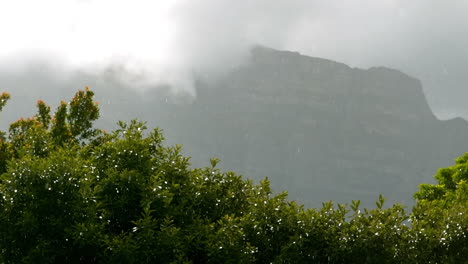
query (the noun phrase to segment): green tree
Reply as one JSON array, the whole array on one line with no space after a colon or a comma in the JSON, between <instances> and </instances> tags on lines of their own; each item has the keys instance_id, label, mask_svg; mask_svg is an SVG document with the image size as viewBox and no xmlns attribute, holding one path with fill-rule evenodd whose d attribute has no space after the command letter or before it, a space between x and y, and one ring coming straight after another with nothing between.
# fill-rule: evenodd
<instances>
[{"instance_id":1,"label":"green tree","mask_svg":"<svg viewBox=\"0 0 468 264\"><path fill-rule=\"evenodd\" d=\"M0 173L3 173L6 169L6 165L8 159L9 161L11 154L8 145L5 141L6 139L5 137L6 133L2 131L0 131ZM10 98L10 94L3 92L0 96L0 113L6 104L7 102Z\"/></svg>"},{"instance_id":2,"label":"green tree","mask_svg":"<svg viewBox=\"0 0 468 264\"><path fill-rule=\"evenodd\" d=\"M418 235L416 239L419 241L420 251L426 253L425 259L440 263L462 263L467 260L468 252L468 182L468 153L456 159L454 166L439 169L435 176L437 184L421 184L419 191L415 193L415 198L417 203L413 211L413 226Z\"/></svg>"},{"instance_id":3,"label":"green tree","mask_svg":"<svg viewBox=\"0 0 468 264\"><path fill-rule=\"evenodd\" d=\"M466 234L468 229L466 176L468 156L461 157L453 167L440 170L436 176L439 184L422 186L416 196L417 204L409 216L399 204L384 208L384 198L380 196L374 209L360 209L359 201L354 201L349 205L326 203L319 209L307 209L293 201L289 201L286 192L274 194L267 179L256 184L232 172L223 172L217 168L218 158L211 159L211 167L192 168L187 157L182 156L180 145L166 147L160 129L148 130L144 122L118 122L119 129L108 133L93 128L91 123L99 117L99 109L90 89L77 92L70 103L61 102L53 115L50 107L42 101L37 102L38 113L30 118L23 118L11 124L8 135L4 132L0 147L0 262L5 263L308 263L462 263L468 258ZM1 95L0 108L4 105L9 96Z\"/></svg>"}]
</instances>

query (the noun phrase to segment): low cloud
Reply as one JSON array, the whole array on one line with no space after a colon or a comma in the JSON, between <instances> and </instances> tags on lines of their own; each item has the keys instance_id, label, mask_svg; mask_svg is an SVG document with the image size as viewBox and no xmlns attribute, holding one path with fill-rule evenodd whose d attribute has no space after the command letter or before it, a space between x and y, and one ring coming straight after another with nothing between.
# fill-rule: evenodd
<instances>
[{"instance_id":1,"label":"low cloud","mask_svg":"<svg viewBox=\"0 0 468 264\"><path fill-rule=\"evenodd\" d=\"M463 102L456 98L468 97L468 92L464 87L468 81L465 64L468 59L468 20L465 14L468 7L468 2L460 0L449 1L423 0L410 1L398 0L375 1L371 0L346 1L290 0L271 1L265 0L184 0L162 1L138 0L129 1L121 0L51 0L37 1L17 0L0 7L0 30L3 34L0 53L1 69L14 67L5 67L5 61L19 69L24 68L31 58L39 58L64 68L85 70L96 73L114 67L119 67L128 74L122 75L122 80L132 86L147 88L162 83L172 85L176 91L187 91L194 93L192 77L196 74L216 76L241 64L248 55L251 46L258 44L280 49L296 50L304 54L337 60L357 67L386 66L397 68L416 76L423 81L429 101L435 106L453 102L454 106Z\"/></svg>"}]
</instances>

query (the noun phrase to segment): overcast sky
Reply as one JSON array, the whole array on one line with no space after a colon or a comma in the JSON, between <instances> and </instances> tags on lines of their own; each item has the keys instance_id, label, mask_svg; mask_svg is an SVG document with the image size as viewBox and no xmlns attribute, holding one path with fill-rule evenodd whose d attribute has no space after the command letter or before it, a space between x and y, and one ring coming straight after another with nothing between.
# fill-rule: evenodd
<instances>
[{"instance_id":1,"label":"overcast sky","mask_svg":"<svg viewBox=\"0 0 468 264\"><path fill-rule=\"evenodd\" d=\"M0 71L20 71L34 61L45 61L61 71L79 69L96 72L112 65L118 64L134 74L142 77L142 85L152 85L161 81L173 83L181 89L192 89L190 77L191 72L213 73L222 72L241 63L251 45L259 44L275 48L298 51L307 55L331 59L346 63L354 67L386 66L399 69L422 80L428 99L441 115L456 111L468 111L465 101L468 96L468 1L464 0L320 0L163 0L18 0L12 1L0 0ZM441 105L453 105L453 109L442 109Z\"/></svg>"}]
</instances>

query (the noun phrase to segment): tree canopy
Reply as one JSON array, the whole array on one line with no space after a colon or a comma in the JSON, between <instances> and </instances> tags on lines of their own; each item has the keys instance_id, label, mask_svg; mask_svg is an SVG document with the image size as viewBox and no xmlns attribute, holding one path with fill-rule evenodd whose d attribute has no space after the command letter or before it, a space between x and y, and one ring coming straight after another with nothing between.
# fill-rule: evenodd
<instances>
[{"instance_id":1,"label":"tree canopy","mask_svg":"<svg viewBox=\"0 0 468 264\"><path fill-rule=\"evenodd\" d=\"M119 128L111 132L93 128L93 123L99 116L99 106L93 99L94 93L86 88L75 95L70 102L61 102L53 114L49 105L40 100L37 104L38 112L34 117L19 120L10 125L9 132L1 132L0 151L0 262L7 263L303 263L462 263L468 259L467 175L468 156L460 157L454 166L439 171L436 176L438 185L423 185L415 195L417 204L410 214L400 204L384 207L384 198L379 197L374 209L361 209L357 200L348 205L325 203L319 209L308 209L287 198L287 192L273 194L267 178L257 184L233 172L223 172L216 167L219 160L213 157L210 168L191 168L189 158L182 155L180 146L166 146L160 129L148 130L144 123L139 121L119 122ZM5 93L0 96L0 111L10 96Z\"/></svg>"}]
</instances>

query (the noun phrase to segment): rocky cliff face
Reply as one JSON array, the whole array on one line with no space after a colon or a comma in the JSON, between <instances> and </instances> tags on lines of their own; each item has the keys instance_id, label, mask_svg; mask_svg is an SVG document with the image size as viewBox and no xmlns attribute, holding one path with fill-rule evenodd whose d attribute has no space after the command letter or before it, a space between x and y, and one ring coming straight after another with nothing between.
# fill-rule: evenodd
<instances>
[{"instance_id":1,"label":"rocky cliff face","mask_svg":"<svg viewBox=\"0 0 468 264\"><path fill-rule=\"evenodd\" d=\"M7 76L0 74L0 84L13 94L13 99L3 114L8 120L33 111L24 109L25 105L32 106L39 96L46 100L68 99L75 90L88 84L95 90L102 109L101 127L109 127L117 121L137 118L148 121L148 127L158 126L163 128L170 144L183 144L186 154L191 155L194 166L208 165L210 156L221 157L221 168L236 171L255 180L269 177L276 191L287 190L292 198L311 206L320 206L321 202L328 200L343 202L360 199L365 206L372 206L378 195L382 194L392 202L412 203L412 196L421 182L431 182L436 169L452 164L452 160L468 150L468 123L462 119L440 121L435 118L426 101L419 81L399 71L380 67L366 70L351 68L344 64L323 59L307 57L294 52L280 51L256 46L248 63L214 81L200 79L197 84L197 97L186 100L172 96L163 89L149 91L141 95L119 84L110 76L87 76L81 73L60 81L38 72L21 76ZM37 91L32 99L30 91Z\"/></svg>"},{"instance_id":2,"label":"rocky cliff face","mask_svg":"<svg viewBox=\"0 0 468 264\"><path fill-rule=\"evenodd\" d=\"M288 190L292 197L315 207L327 199L344 202L359 198L369 207L381 192L393 202L412 203L412 196L421 182L432 182L432 177L438 168L451 164L452 159L468 150L468 124L464 120L440 121L435 118L426 101L419 81L399 71L380 67L366 70L351 68L343 64L323 59L307 57L296 53L258 47L253 50L250 62L215 82L207 83L200 82L197 88L199 96L191 108L194 128L184 138L191 138L186 147L192 156L207 158L196 154L202 152L222 157L225 168L241 171L247 176L258 178L269 176L276 190ZM195 164L202 161L195 157Z\"/></svg>"}]
</instances>

